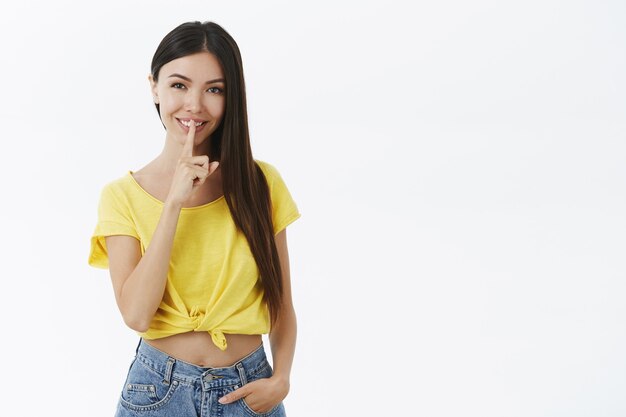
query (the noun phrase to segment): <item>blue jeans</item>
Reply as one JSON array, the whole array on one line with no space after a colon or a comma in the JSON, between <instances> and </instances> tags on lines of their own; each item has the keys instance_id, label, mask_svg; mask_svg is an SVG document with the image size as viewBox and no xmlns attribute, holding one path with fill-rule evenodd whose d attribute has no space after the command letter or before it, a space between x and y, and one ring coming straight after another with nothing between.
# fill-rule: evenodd
<instances>
[{"instance_id":1,"label":"blue jeans","mask_svg":"<svg viewBox=\"0 0 626 417\"><path fill-rule=\"evenodd\" d=\"M223 417L286 417L283 401L266 413L258 413L251 409L243 398L228 404L220 404L217 399L252 381L273 376L273 370L267 359L263 344L230 367L205 368L175 358L151 346L140 338L135 357L131 363L126 380L119 399L115 416L120 417L132 416L202 417L218 416Z\"/></svg>"}]
</instances>

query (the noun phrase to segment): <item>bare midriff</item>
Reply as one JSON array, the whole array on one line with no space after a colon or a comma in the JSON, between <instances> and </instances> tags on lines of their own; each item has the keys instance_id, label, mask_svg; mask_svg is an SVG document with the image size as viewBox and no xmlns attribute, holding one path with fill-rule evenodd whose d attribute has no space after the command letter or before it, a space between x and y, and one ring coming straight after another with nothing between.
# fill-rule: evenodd
<instances>
[{"instance_id":1,"label":"bare midriff","mask_svg":"<svg viewBox=\"0 0 626 417\"><path fill-rule=\"evenodd\" d=\"M208 332L194 332L192 331L158 339L150 340L144 339L145 342L175 358L201 367L226 367L234 365L237 361L251 353L262 344L262 337L260 334L256 335L236 334L224 334L227 342L227 347L225 351L220 350L213 342L211 336Z\"/></svg>"}]
</instances>

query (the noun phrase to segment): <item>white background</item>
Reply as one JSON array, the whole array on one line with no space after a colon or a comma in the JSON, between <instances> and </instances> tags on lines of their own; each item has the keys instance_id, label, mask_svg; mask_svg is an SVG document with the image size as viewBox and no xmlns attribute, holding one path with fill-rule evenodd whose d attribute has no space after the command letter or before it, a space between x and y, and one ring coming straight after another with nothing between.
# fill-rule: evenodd
<instances>
[{"instance_id":1,"label":"white background","mask_svg":"<svg viewBox=\"0 0 626 417\"><path fill-rule=\"evenodd\" d=\"M626 415L626 268L625 169L626 155L626 3L619 1L540 1L324 2L152 1L2 3L0 12L2 153L1 157L2 303L2 415L112 416L138 338L125 326L116 307L108 271L87 266L89 239L95 225L99 191L105 183L154 159L163 147L164 133L151 100L147 78L152 55L162 37L177 25L188 20L214 20L237 40L243 56L254 156L278 167L303 216L288 228L294 300L298 319L298 338L286 408L289 417L322 416L609 417Z\"/></svg>"}]
</instances>

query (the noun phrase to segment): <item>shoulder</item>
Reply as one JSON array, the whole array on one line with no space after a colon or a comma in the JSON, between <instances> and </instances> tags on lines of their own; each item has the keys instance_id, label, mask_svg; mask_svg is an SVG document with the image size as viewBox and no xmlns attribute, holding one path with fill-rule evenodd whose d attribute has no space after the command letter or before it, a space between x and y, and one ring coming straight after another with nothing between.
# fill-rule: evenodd
<instances>
[{"instance_id":1,"label":"shoulder","mask_svg":"<svg viewBox=\"0 0 626 417\"><path fill-rule=\"evenodd\" d=\"M278 171L275 166L270 163L269 162L257 159L253 159L261 169L263 173L266 177L269 183L273 182L274 179L280 175Z\"/></svg>"},{"instance_id":2,"label":"shoulder","mask_svg":"<svg viewBox=\"0 0 626 417\"><path fill-rule=\"evenodd\" d=\"M257 164L264 172L267 171L274 170L276 169L273 165L266 161L258 159L255 158L254 160Z\"/></svg>"},{"instance_id":3,"label":"shoulder","mask_svg":"<svg viewBox=\"0 0 626 417\"><path fill-rule=\"evenodd\" d=\"M129 190L132 186L132 182L133 180L128 171L125 174L108 181L104 183L101 188L101 194L114 195L120 196L128 194Z\"/></svg>"}]
</instances>

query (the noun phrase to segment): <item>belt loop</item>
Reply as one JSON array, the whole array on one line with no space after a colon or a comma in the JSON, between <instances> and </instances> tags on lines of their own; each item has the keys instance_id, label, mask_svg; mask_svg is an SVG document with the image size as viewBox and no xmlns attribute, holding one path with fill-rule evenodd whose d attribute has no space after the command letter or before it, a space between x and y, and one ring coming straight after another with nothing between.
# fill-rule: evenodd
<instances>
[{"instance_id":1,"label":"belt loop","mask_svg":"<svg viewBox=\"0 0 626 417\"><path fill-rule=\"evenodd\" d=\"M169 385L170 384L173 367L174 363L175 363L175 359L169 356L167 362L166 367L165 374L163 382L167 385Z\"/></svg>"},{"instance_id":2,"label":"belt loop","mask_svg":"<svg viewBox=\"0 0 626 417\"><path fill-rule=\"evenodd\" d=\"M245 375L245 370L242 363L240 362L239 361L236 365L237 369L238 369L241 381L241 384L242 386L247 384L246 373Z\"/></svg>"}]
</instances>

